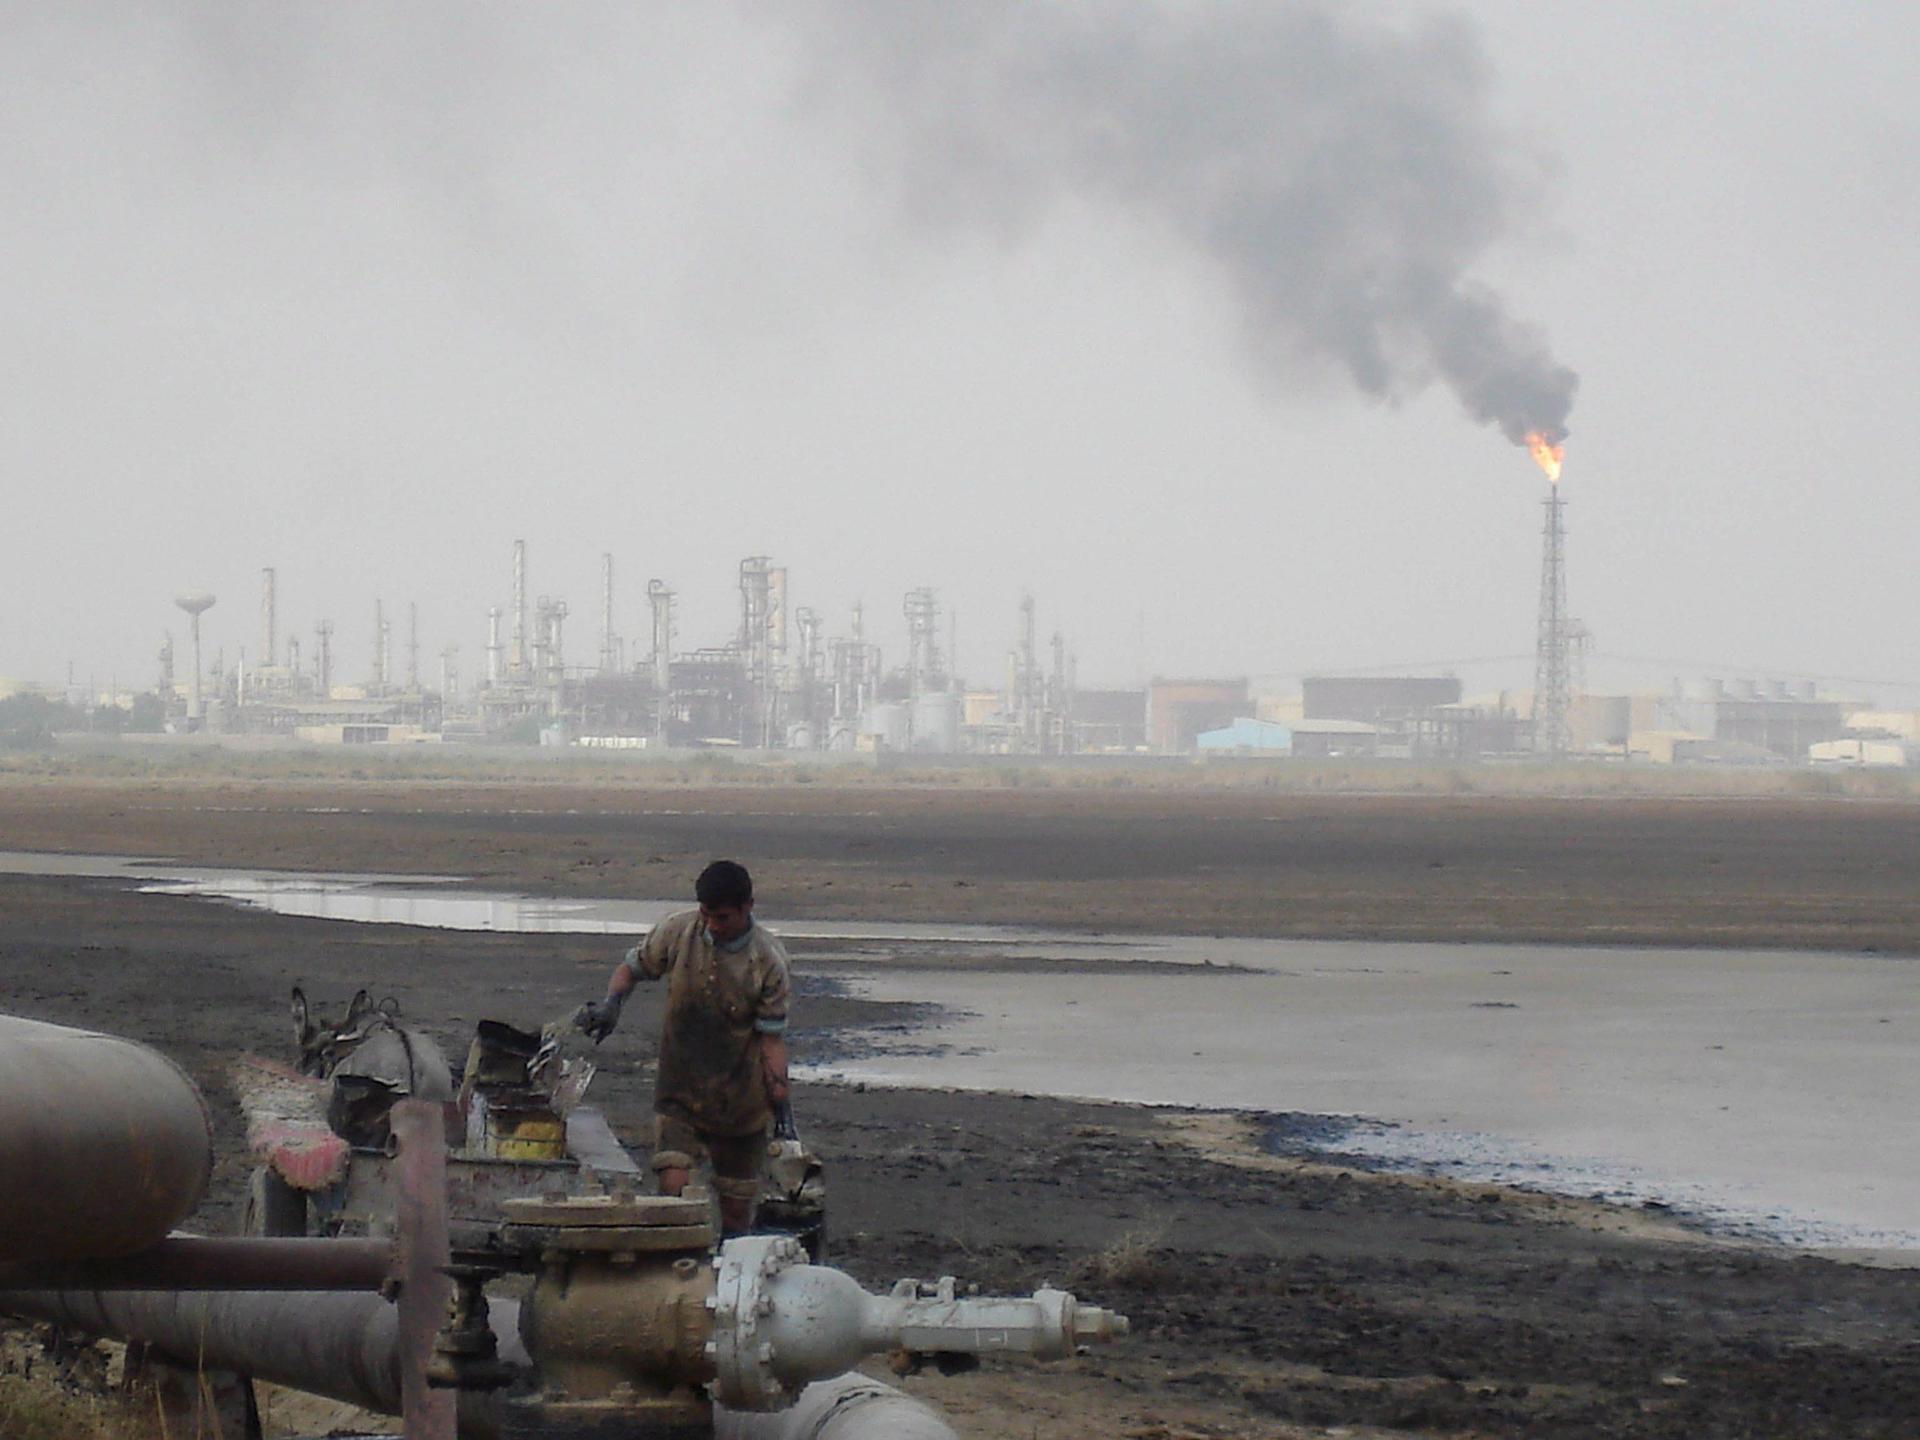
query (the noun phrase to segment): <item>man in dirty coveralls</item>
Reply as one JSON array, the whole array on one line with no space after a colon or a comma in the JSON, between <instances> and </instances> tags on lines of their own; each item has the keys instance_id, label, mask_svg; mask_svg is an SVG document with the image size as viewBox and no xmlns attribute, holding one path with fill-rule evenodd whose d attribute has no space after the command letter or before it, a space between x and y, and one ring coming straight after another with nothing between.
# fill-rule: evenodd
<instances>
[{"instance_id":1,"label":"man in dirty coveralls","mask_svg":"<svg viewBox=\"0 0 1920 1440\"><path fill-rule=\"evenodd\" d=\"M790 993L789 961L778 938L754 922L751 878L745 867L725 859L710 864L696 880L697 907L662 920L614 968L604 999L582 1006L575 1023L598 1043L614 1031L626 999L640 979L666 979L667 989L655 1092L655 1146L652 1160L662 1194L680 1195L700 1154L711 1162L724 1235L742 1234L751 1225L774 1110L790 1098L786 1031Z\"/></svg>"}]
</instances>

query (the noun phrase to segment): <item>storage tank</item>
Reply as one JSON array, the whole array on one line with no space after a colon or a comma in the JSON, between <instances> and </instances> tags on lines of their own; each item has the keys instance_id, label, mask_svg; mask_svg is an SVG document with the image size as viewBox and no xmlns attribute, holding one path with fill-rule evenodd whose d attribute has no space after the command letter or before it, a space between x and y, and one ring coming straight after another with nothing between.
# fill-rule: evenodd
<instances>
[{"instance_id":1,"label":"storage tank","mask_svg":"<svg viewBox=\"0 0 1920 1440\"><path fill-rule=\"evenodd\" d=\"M924 693L913 702L912 717L911 750L920 753L950 754L957 751L962 697L959 692Z\"/></svg>"},{"instance_id":2,"label":"storage tank","mask_svg":"<svg viewBox=\"0 0 1920 1440\"><path fill-rule=\"evenodd\" d=\"M907 750L911 733L911 717L908 705L901 702L888 702L871 706L863 715L860 728L861 737L884 749L902 751Z\"/></svg>"}]
</instances>

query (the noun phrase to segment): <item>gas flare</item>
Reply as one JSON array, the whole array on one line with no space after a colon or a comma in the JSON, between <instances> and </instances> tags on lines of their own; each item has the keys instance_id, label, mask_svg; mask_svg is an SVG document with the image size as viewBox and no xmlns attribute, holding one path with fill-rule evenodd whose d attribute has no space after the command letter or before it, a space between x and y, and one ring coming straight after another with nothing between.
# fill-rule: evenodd
<instances>
[{"instance_id":1,"label":"gas flare","mask_svg":"<svg viewBox=\"0 0 1920 1440\"><path fill-rule=\"evenodd\" d=\"M1550 442L1542 431L1532 431L1525 438L1525 443L1530 453L1552 483L1557 484L1560 480L1565 451L1564 442Z\"/></svg>"}]
</instances>

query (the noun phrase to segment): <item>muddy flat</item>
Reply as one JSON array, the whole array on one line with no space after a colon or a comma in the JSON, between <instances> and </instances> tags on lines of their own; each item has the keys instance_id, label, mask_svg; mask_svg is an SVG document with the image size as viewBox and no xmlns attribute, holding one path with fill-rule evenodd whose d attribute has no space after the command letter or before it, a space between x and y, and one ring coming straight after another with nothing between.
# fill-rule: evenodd
<instances>
[{"instance_id":1,"label":"muddy flat","mask_svg":"<svg viewBox=\"0 0 1920 1440\"><path fill-rule=\"evenodd\" d=\"M644 770L484 784L380 776L314 782L122 779L0 783L0 848L141 854L248 866L457 874L477 885L559 895L677 895L688 867L718 852L746 855L783 915L992 921L1205 934L1804 948L1920 954L1920 802L1861 798L1300 794L1241 787L1004 786L647 783Z\"/></svg>"},{"instance_id":2,"label":"muddy flat","mask_svg":"<svg viewBox=\"0 0 1920 1440\"><path fill-rule=\"evenodd\" d=\"M1495 1436L1909 1436L1920 1404L1913 1274L1729 1241L1661 1212L1383 1174L1314 1157L1315 1116L1146 1109L1018 1097L812 1085L799 1097L803 1126L830 1166L831 1258L871 1284L951 1273L990 1290L1023 1291L1049 1279L1134 1316L1134 1340L1073 1362L908 1380L970 1435L1181 1437L1368 1433ZM1855 800L1308 796L1172 790L948 790L926 787L116 781L0 784L0 848L162 856L211 864L446 875L533 894L673 898L714 853L752 864L765 903L796 916L1058 925L1133 932L1754 946L1920 954L1920 808ZM89 878L0 877L0 990L9 1011L135 1036L181 1060L215 1099L221 1156L203 1229L232 1226L247 1163L220 1073L235 1052L287 1053L289 986L339 998L370 984L456 1049L482 1016L535 1024L598 992L620 946L604 938L479 934L274 917ZM595 1095L626 1140L643 1149L657 1012L646 995L605 1048ZM801 955L802 1048L821 1054L914 1019L810 977Z\"/></svg>"}]
</instances>

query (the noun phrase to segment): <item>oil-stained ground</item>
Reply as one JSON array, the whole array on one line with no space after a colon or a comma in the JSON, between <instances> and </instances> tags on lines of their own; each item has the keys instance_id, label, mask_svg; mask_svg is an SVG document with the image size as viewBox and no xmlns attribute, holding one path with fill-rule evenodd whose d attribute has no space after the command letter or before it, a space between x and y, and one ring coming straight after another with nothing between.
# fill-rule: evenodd
<instances>
[{"instance_id":1,"label":"oil-stained ground","mask_svg":"<svg viewBox=\"0 0 1920 1440\"><path fill-rule=\"evenodd\" d=\"M831 1257L870 1283L953 1272L992 1291L1060 1281L1134 1316L1135 1340L1069 1363L909 1381L978 1436L1261 1437L1325 1432L1497 1436L1910 1436L1920 1406L1915 1274L1720 1243L1659 1214L1365 1172L1296 1158L1287 1143L1312 1117L1212 1116L1042 1100L812 1086L798 1097L803 1128L830 1163ZM792 787L673 788L0 784L0 847L159 854L215 863L466 875L487 886L559 893L674 896L706 857L732 853L754 866L766 907L783 913L1248 933L1796 945L1916 953L1920 812L1908 805L1826 801L1580 801ZM240 1050L288 1053L287 988L338 1000L369 983L450 1043L482 1015L533 1024L599 992L619 946L608 939L458 934L270 917L177 898L137 896L115 881L0 878L0 987L7 1010L132 1035L176 1057L220 1100L225 1063ZM630 1142L642 1142L656 1011L648 995L603 1050L595 1095ZM826 1054L870 1025L911 1021L804 976L801 1053ZM231 1226L247 1164L232 1107L218 1103L220 1159L203 1229Z\"/></svg>"}]
</instances>

